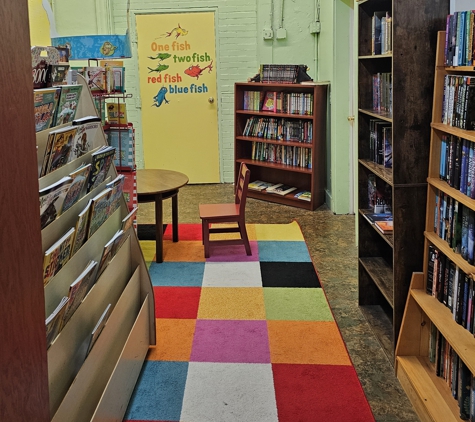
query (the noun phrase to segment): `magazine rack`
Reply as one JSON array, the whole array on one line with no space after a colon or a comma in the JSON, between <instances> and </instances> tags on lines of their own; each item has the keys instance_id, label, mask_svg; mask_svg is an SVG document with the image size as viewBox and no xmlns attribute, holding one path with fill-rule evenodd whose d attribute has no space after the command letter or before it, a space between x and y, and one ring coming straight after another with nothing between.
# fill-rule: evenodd
<instances>
[{"instance_id":1,"label":"magazine rack","mask_svg":"<svg viewBox=\"0 0 475 422\"><path fill-rule=\"evenodd\" d=\"M155 344L155 326L153 288L133 225L124 235L127 239L93 286L79 307L53 342L47 351L50 408L51 420L55 422L72 421L122 421L125 412L149 346ZM123 196L120 206L49 282L45 287L45 315L50 315L63 296L67 296L70 285L91 260L99 261L104 246L121 226L121 221L130 212ZM91 198L104 189L106 183L118 176L115 167L111 166L106 180L82 198L73 206L42 230L42 248L43 254L69 227L74 227L77 216ZM67 175L85 161L90 163L91 153L96 149L107 144L103 130L99 130L94 137L92 150L82 157L39 179L40 189ZM92 95L83 77L79 76L78 80L83 86L76 118L92 115L97 115ZM112 310L109 319L93 348L86 358L87 341L97 321L110 302ZM37 132L38 166L41 166L49 130Z\"/></svg>"}]
</instances>

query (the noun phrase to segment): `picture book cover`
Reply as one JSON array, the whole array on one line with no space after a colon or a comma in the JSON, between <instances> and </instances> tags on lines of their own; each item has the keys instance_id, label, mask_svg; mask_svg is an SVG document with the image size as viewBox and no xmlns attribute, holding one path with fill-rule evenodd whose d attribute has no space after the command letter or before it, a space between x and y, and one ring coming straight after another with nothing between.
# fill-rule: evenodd
<instances>
[{"instance_id":1,"label":"picture book cover","mask_svg":"<svg viewBox=\"0 0 475 422\"><path fill-rule=\"evenodd\" d=\"M126 217L123 218L121 228L122 229L125 234L129 228L133 225L138 208L139 207L135 206L133 208Z\"/></svg>"},{"instance_id":2,"label":"picture book cover","mask_svg":"<svg viewBox=\"0 0 475 422\"><path fill-rule=\"evenodd\" d=\"M100 130L101 124L101 119L96 116L90 116L85 118L72 121L72 126L77 127L77 131L73 141L73 147L70 156L70 161L81 157L91 150L93 149L94 139L98 130Z\"/></svg>"},{"instance_id":3,"label":"picture book cover","mask_svg":"<svg viewBox=\"0 0 475 422\"><path fill-rule=\"evenodd\" d=\"M271 91L267 91L265 94L262 105L262 111L275 112L276 110L276 92Z\"/></svg>"},{"instance_id":4,"label":"picture book cover","mask_svg":"<svg viewBox=\"0 0 475 422\"><path fill-rule=\"evenodd\" d=\"M283 196L297 189L296 187L284 184L280 184L280 186L274 187L269 191L269 189L267 189L268 192L273 194L277 194Z\"/></svg>"},{"instance_id":5,"label":"picture book cover","mask_svg":"<svg viewBox=\"0 0 475 422\"><path fill-rule=\"evenodd\" d=\"M375 224L376 228L382 232L384 234L388 234L393 233L393 221L376 221Z\"/></svg>"},{"instance_id":6,"label":"picture book cover","mask_svg":"<svg viewBox=\"0 0 475 422\"><path fill-rule=\"evenodd\" d=\"M114 235L105 245L103 249L100 261L98 266L97 279L101 275L114 255L115 255L114 246L120 240L123 233L123 230L118 230Z\"/></svg>"},{"instance_id":7,"label":"picture book cover","mask_svg":"<svg viewBox=\"0 0 475 422\"><path fill-rule=\"evenodd\" d=\"M109 146L105 146L92 154L92 166L90 176L89 178L87 191L89 192L96 187L105 180L110 168L115 152L115 148Z\"/></svg>"},{"instance_id":8,"label":"picture book cover","mask_svg":"<svg viewBox=\"0 0 475 422\"><path fill-rule=\"evenodd\" d=\"M294 197L300 200L302 200L310 202L311 200L311 192L309 191L302 191L295 194Z\"/></svg>"},{"instance_id":9,"label":"picture book cover","mask_svg":"<svg viewBox=\"0 0 475 422\"><path fill-rule=\"evenodd\" d=\"M74 171L68 175L72 178L72 182L67 193L63 203L61 213L65 212L70 208L85 194L85 190L91 168L91 164L84 164Z\"/></svg>"},{"instance_id":10,"label":"picture book cover","mask_svg":"<svg viewBox=\"0 0 475 422\"><path fill-rule=\"evenodd\" d=\"M392 214L386 213L363 213L363 215L371 224L375 224L377 222L386 221L390 221L394 220Z\"/></svg>"},{"instance_id":11,"label":"picture book cover","mask_svg":"<svg viewBox=\"0 0 475 422\"><path fill-rule=\"evenodd\" d=\"M70 176L65 176L56 182L39 191L40 215L41 225L41 229L45 228L61 214L64 202L68 192L72 184L73 180Z\"/></svg>"},{"instance_id":12,"label":"picture book cover","mask_svg":"<svg viewBox=\"0 0 475 422\"><path fill-rule=\"evenodd\" d=\"M248 189L257 190L261 191L269 187L275 185L272 183L259 180L255 180L255 181L249 183L248 185Z\"/></svg>"},{"instance_id":13,"label":"picture book cover","mask_svg":"<svg viewBox=\"0 0 475 422\"><path fill-rule=\"evenodd\" d=\"M68 300L67 308L64 314L63 322L63 326L67 324L67 323L79 306L91 288L95 281L95 272L97 265L97 261L91 261L83 271L70 286L68 294L69 302Z\"/></svg>"},{"instance_id":14,"label":"picture book cover","mask_svg":"<svg viewBox=\"0 0 475 422\"><path fill-rule=\"evenodd\" d=\"M125 180L123 190L124 197L126 201L129 210L132 211L137 204L137 193L136 174L136 170L129 172L124 172Z\"/></svg>"},{"instance_id":15,"label":"picture book cover","mask_svg":"<svg viewBox=\"0 0 475 422\"><path fill-rule=\"evenodd\" d=\"M110 128L104 131L108 144L116 148L116 152L114 158L114 164L117 169L123 169L130 170L135 169L135 159L134 136L133 128L129 126L128 128L124 129L115 128Z\"/></svg>"},{"instance_id":16,"label":"picture book cover","mask_svg":"<svg viewBox=\"0 0 475 422\"><path fill-rule=\"evenodd\" d=\"M56 132L54 139L52 142L50 155L49 162L46 173L50 173L63 166L69 162L69 158L72 151L73 145L73 141L76 134L77 130L74 126L69 126L59 131Z\"/></svg>"},{"instance_id":17,"label":"picture book cover","mask_svg":"<svg viewBox=\"0 0 475 422\"><path fill-rule=\"evenodd\" d=\"M88 86L92 92L107 92L106 85L106 81L105 68L100 66L94 67L88 66L90 67L84 67L83 74L88 84Z\"/></svg>"},{"instance_id":18,"label":"picture book cover","mask_svg":"<svg viewBox=\"0 0 475 422\"><path fill-rule=\"evenodd\" d=\"M70 68L69 64L63 63L59 63L55 64L51 64L48 66L47 77L47 87L53 87L67 84L67 74Z\"/></svg>"},{"instance_id":19,"label":"picture book cover","mask_svg":"<svg viewBox=\"0 0 475 422\"><path fill-rule=\"evenodd\" d=\"M73 226L57 241L49 248L45 252L43 264L43 275L44 285L46 285L56 274L59 270L57 270L59 265L64 266L68 259L70 255L66 256L70 251L70 247L75 230Z\"/></svg>"},{"instance_id":20,"label":"picture book cover","mask_svg":"<svg viewBox=\"0 0 475 422\"><path fill-rule=\"evenodd\" d=\"M74 120L79 102L80 97L82 89L82 85L61 85L61 93L59 99L55 121L55 126L71 122Z\"/></svg>"},{"instance_id":21,"label":"picture book cover","mask_svg":"<svg viewBox=\"0 0 475 422\"><path fill-rule=\"evenodd\" d=\"M36 132L42 131L51 128L53 121L60 94L60 88L53 87L51 88L46 88L34 90L34 105L35 127Z\"/></svg>"},{"instance_id":22,"label":"picture book cover","mask_svg":"<svg viewBox=\"0 0 475 422\"><path fill-rule=\"evenodd\" d=\"M121 103L111 102L106 105L107 118L108 124L119 124L123 125L127 124L127 112L125 103Z\"/></svg>"},{"instance_id":23,"label":"picture book cover","mask_svg":"<svg viewBox=\"0 0 475 422\"><path fill-rule=\"evenodd\" d=\"M87 238L90 238L109 217L109 205L112 192L112 188L106 188L92 199L89 226Z\"/></svg>"},{"instance_id":24,"label":"picture book cover","mask_svg":"<svg viewBox=\"0 0 475 422\"><path fill-rule=\"evenodd\" d=\"M87 351L86 356L89 354L98 338L100 335L106 324L111 311L111 304L108 304L102 315L101 315L94 328L91 334L89 342Z\"/></svg>"},{"instance_id":25,"label":"picture book cover","mask_svg":"<svg viewBox=\"0 0 475 422\"><path fill-rule=\"evenodd\" d=\"M106 184L106 188L110 188L111 192L109 206L109 210L108 212L110 216L113 213L118 209L120 205L120 201L123 194L123 188L125 180L125 176L123 174L119 174L114 180Z\"/></svg>"},{"instance_id":26,"label":"picture book cover","mask_svg":"<svg viewBox=\"0 0 475 422\"><path fill-rule=\"evenodd\" d=\"M48 348L54 340L61 329L62 321L66 307L69 299L66 295L65 297L63 297L58 305L52 313L48 317L45 322L46 326L47 348Z\"/></svg>"},{"instance_id":27,"label":"picture book cover","mask_svg":"<svg viewBox=\"0 0 475 422\"><path fill-rule=\"evenodd\" d=\"M72 247L71 256L73 256L81 247L84 243L86 239L88 227L90 210L91 209L92 199L90 199L84 209L79 213L75 228L76 229Z\"/></svg>"}]
</instances>

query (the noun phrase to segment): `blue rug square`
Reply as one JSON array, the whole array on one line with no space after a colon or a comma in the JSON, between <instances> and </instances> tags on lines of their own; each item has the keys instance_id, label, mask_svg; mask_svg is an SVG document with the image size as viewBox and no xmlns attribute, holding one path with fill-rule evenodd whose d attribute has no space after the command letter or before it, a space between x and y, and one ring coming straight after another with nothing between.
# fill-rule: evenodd
<instances>
[{"instance_id":1,"label":"blue rug square","mask_svg":"<svg viewBox=\"0 0 475 422\"><path fill-rule=\"evenodd\" d=\"M147 361L145 362L131 398L125 417L126 420L144 420L155 421L160 420L179 421L182 408L185 386L189 363L185 362L157 361Z\"/></svg>"},{"instance_id":2,"label":"blue rug square","mask_svg":"<svg viewBox=\"0 0 475 422\"><path fill-rule=\"evenodd\" d=\"M259 259L260 262L312 262L305 242L301 241L258 241Z\"/></svg>"},{"instance_id":3,"label":"blue rug square","mask_svg":"<svg viewBox=\"0 0 475 422\"><path fill-rule=\"evenodd\" d=\"M160 263L152 262L150 266L149 271L152 283L153 286L188 287L200 287L202 286L205 262L166 262Z\"/></svg>"}]
</instances>

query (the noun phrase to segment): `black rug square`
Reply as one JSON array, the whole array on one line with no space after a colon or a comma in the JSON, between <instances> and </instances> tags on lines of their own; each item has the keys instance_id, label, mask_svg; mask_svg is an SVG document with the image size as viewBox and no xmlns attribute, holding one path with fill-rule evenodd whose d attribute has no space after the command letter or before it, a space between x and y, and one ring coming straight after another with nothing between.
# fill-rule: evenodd
<instances>
[{"instance_id":1,"label":"black rug square","mask_svg":"<svg viewBox=\"0 0 475 422\"><path fill-rule=\"evenodd\" d=\"M295 288L299 287L306 288L314 288L321 287L319 279L312 262L260 262L260 265L263 287L284 287Z\"/></svg>"},{"instance_id":2,"label":"black rug square","mask_svg":"<svg viewBox=\"0 0 475 422\"><path fill-rule=\"evenodd\" d=\"M137 235L140 241L141 240L156 240L156 228L155 224L138 224L137 227ZM168 224L164 224L163 228L164 233Z\"/></svg>"}]
</instances>

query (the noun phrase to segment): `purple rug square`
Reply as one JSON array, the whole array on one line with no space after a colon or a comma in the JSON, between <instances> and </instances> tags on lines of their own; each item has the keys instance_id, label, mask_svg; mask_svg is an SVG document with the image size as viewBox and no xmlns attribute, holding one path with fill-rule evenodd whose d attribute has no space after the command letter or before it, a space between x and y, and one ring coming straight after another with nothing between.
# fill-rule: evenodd
<instances>
[{"instance_id":1,"label":"purple rug square","mask_svg":"<svg viewBox=\"0 0 475 422\"><path fill-rule=\"evenodd\" d=\"M244 245L227 245L223 246L217 245L210 245L210 258L205 259L208 262L248 262L259 261L258 245L257 241L250 241L251 250L252 256L247 256Z\"/></svg>"},{"instance_id":2,"label":"purple rug square","mask_svg":"<svg viewBox=\"0 0 475 422\"><path fill-rule=\"evenodd\" d=\"M246 363L270 363L270 355L267 328L267 324L265 320L197 320L195 330L190 362Z\"/></svg>"}]
</instances>

